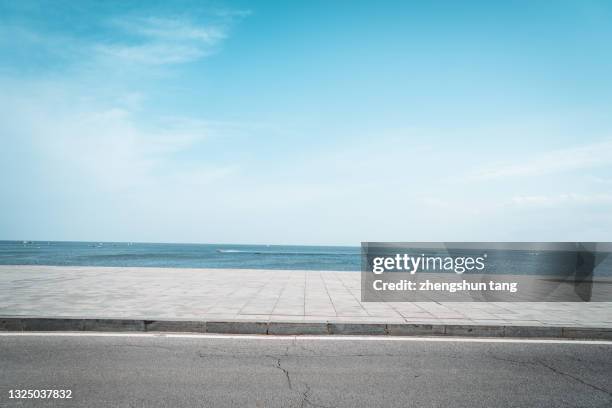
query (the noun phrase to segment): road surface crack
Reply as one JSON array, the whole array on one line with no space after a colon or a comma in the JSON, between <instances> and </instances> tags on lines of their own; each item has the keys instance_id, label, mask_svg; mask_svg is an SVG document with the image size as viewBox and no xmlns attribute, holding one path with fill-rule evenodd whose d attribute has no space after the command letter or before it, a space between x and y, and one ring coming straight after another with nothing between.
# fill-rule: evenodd
<instances>
[{"instance_id":1,"label":"road surface crack","mask_svg":"<svg viewBox=\"0 0 612 408\"><path fill-rule=\"evenodd\" d=\"M547 364L540 360L536 360L540 365L559 375L567 377L572 379L582 384L599 391L604 393L612 397L612 393L609 391L600 387L585 381L580 378L565 372L559 370Z\"/></svg>"},{"instance_id":2,"label":"road surface crack","mask_svg":"<svg viewBox=\"0 0 612 408\"><path fill-rule=\"evenodd\" d=\"M288 386L289 389L292 390L292 384L289 372L288 370L282 367L280 358L273 357L271 358L275 358L276 362L276 366L275 367L283 372L286 378Z\"/></svg>"},{"instance_id":3,"label":"road surface crack","mask_svg":"<svg viewBox=\"0 0 612 408\"><path fill-rule=\"evenodd\" d=\"M534 363L526 361L517 360L499 357L494 355L488 355L493 359L495 360L512 363L522 365L535 365Z\"/></svg>"},{"instance_id":4,"label":"road surface crack","mask_svg":"<svg viewBox=\"0 0 612 408\"><path fill-rule=\"evenodd\" d=\"M304 408L309 406L317 408L333 408L335 407L319 404L314 402L310 400L311 396L311 388L308 384L304 383L305 391L301 392L301 399L299 403L299 408ZM268 355L267 357L274 359L276 363L274 368L281 370L285 376L287 383L288 389L292 391L298 391L298 389L294 389L293 383L291 377L289 370L283 367L282 363L281 358L274 356Z\"/></svg>"},{"instance_id":5,"label":"road surface crack","mask_svg":"<svg viewBox=\"0 0 612 408\"><path fill-rule=\"evenodd\" d=\"M311 389L309 385L308 384L304 384L306 388L306 389L302 394L302 399L299 406L301 408L303 408L308 405L317 408L334 408L333 406L329 406L315 403L310 400L310 395Z\"/></svg>"},{"instance_id":6,"label":"road surface crack","mask_svg":"<svg viewBox=\"0 0 612 408\"><path fill-rule=\"evenodd\" d=\"M541 366L551 371L556 374L569 378L591 388L604 393L608 395L608 396L612 396L612 393L609 391L596 385L590 383L578 377L560 370L552 366L547 364L541 360L535 360L535 362L510 359L503 358L491 355L489 356L494 359L521 365Z\"/></svg>"}]
</instances>

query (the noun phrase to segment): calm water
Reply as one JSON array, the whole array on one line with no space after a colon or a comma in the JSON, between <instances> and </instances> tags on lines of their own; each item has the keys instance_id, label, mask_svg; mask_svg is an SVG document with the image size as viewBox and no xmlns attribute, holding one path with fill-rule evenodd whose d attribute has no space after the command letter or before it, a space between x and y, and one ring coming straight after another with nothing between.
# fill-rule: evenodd
<instances>
[{"instance_id":1,"label":"calm water","mask_svg":"<svg viewBox=\"0 0 612 408\"><path fill-rule=\"evenodd\" d=\"M0 241L0 264L21 265L111 266L154 267L217 268L282 269L323 270L360 270L360 247L354 247L235 245L187 244L116 243L110 242L99 243L85 242L29 242L25 244L21 241Z\"/></svg>"},{"instance_id":2,"label":"calm water","mask_svg":"<svg viewBox=\"0 0 612 408\"><path fill-rule=\"evenodd\" d=\"M144 243L42 242L0 241L0 264L9 265L125 266L134 267L224 268L278 269L359 271L361 266L360 247L233 245L197 244L158 244ZM553 252L541 251L488 251L486 273L533 274L557 275L576 260L572 259L559 261L559 255ZM612 276L612 256L609 256L595 268L595 276Z\"/></svg>"}]
</instances>

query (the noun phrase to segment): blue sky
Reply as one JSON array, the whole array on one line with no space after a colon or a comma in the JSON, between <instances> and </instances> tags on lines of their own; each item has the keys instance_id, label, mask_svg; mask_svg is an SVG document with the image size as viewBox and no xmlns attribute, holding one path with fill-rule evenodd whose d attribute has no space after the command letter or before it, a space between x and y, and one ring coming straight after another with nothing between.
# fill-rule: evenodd
<instances>
[{"instance_id":1,"label":"blue sky","mask_svg":"<svg viewBox=\"0 0 612 408\"><path fill-rule=\"evenodd\" d=\"M610 241L612 217L612 3L604 1L446 2L278 2L20 2L0 0L0 239L309 244L357 244L361 241L449 241L456 240L515 241Z\"/></svg>"}]
</instances>

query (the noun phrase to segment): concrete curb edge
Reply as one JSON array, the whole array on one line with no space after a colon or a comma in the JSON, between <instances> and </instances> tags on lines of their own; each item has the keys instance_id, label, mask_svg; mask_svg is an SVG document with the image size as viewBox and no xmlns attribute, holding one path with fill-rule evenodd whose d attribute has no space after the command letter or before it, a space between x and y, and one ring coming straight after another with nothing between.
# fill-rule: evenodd
<instances>
[{"instance_id":1,"label":"concrete curb edge","mask_svg":"<svg viewBox=\"0 0 612 408\"><path fill-rule=\"evenodd\" d=\"M289 335L370 335L393 336L448 336L471 337L526 338L583 339L602 340L612 340L612 328L545 326L438 324L388 323L303 322L249 321L214 320L205 321L185 320L162 320L97 318L29 317L0 317L0 331L77 331L120 332L168 332L230 334Z\"/></svg>"}]
</instances>

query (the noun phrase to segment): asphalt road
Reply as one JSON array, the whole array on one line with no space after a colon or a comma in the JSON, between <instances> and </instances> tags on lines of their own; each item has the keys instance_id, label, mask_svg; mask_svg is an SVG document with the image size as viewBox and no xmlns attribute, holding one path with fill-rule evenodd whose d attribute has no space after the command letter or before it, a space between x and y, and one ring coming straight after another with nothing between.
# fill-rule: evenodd
<instances>
[{"instance_id":1,"label":"asphalt road","mask_svg":"<svg viewBox=\"0 0 612 408\"><path fill-rule=\"evenodd\" d=\"M612 407L612 344L557 344L366 340L222 338L182 338L143 336L116 337L84 336L4 336L0 337L0 406L137 407L214 407L237 406L266 407L595 407ZM73 398L69 400L9 400L8 389L71 389Z\"/></svg>"}]
</instances>

